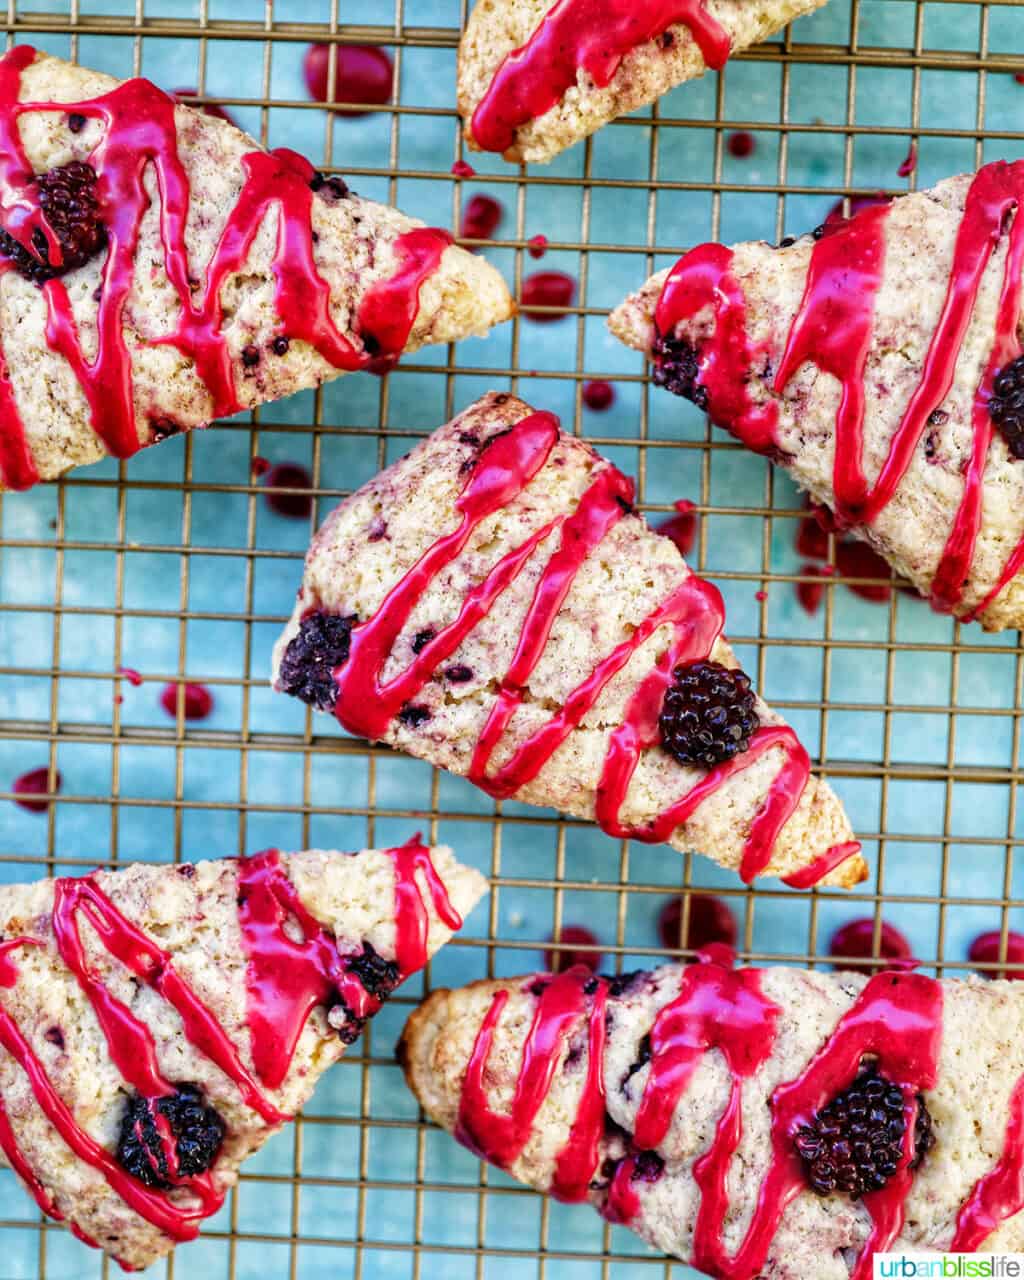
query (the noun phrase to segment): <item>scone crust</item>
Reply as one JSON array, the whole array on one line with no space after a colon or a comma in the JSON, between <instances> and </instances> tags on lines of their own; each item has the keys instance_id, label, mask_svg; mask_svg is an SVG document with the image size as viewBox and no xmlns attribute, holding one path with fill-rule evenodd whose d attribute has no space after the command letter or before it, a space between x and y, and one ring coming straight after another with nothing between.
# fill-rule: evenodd
<instances>
[{"instance_id":1,"label":"scone crust","mask_svg":"<svg viewBox=\"0 0 1024 1280\"><path fill-rule=\"evenodd\" d=\"M549 112L517 129L515 143L503 153L507 162L545 162L611 121L649 104L678 84L705 74L706 64L688 26L679 23L668 29L674 39L668 49L659 41L651 41L628 52L607 87L599 88L582 68L575 84ZM472 116L507 55L527 42L550 10L554 0L476 0L460 45L458 67L458 111L465 123L468 146L479 149L472 135ZM733 53L762 41L796 18L820 8L828 0L707 0L706 10L730 36Z\"/></svg>"},{"instance_id":2,"label":"scone crust","mask_svg":"<svg viewBox=\"0 0 1024 1280\"><path fill-rule=\"evenodd\" d=\"M374 616L386 596L441 534L458 525L455 503L477 449L532 413L530 406L509 395L491 393L344 502L330 515L312 543L294 613L274 652L275 679L287 647L311 609L365 619ZM526 697L494 755L495 768L552 715L605 657L691 573L673 544L634 516L620 520L583 564L558 615L546 647L531 676ZM494 701L494 685L509 669L538 577L557 544L557 535L549 535L522 573L444 665L468 669L471 678L454 685L439 671L416 699L430 717L419 726L392 720L383 740L459 775L468 773L475 745ZM422 629L439 629L454 618L463 599L503 554L574 507L597 473L610 465L587 446L562 432L546 464L521 496L479 527L462 555L426 589L384 666L383 681L405 669L413 657L412 640ZM621 723L632 692L670 642L671 629L663 625L637 652L539 773L515 798L593 820L596 792L611 732ZM733 776L672 835L671 844L680 851L699 850L728 868L739 868L750 825L783 761L781 748L774 747L751 766ZM787 876L853 838L842 805L825 782L812 775L795 812L781 831L765 874ZM658 748L643 753L620 818L631 827L644 826L705 776L680 765ZM841 863L822 882L849 887L865 878L866 866L858 854ZM711 657L730 667L737 662L725 640L718 640ZM763 724L783 723L763 702L758 705Z\"/></svg>"}]
</instances>

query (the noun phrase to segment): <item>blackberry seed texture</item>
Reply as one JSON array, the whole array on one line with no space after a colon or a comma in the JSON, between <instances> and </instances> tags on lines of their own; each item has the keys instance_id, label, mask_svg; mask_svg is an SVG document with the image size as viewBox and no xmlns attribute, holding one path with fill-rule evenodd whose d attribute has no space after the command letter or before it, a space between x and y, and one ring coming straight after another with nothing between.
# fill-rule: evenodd
<instances>
[{"instance_id":1,"label":"blackberry seed texture","mask_svg":"<svg viewBox=\"0 0 1024 1280\"><path fill-rule=\"evenodd\" d=\"M370 943L364 941L362 953L349 957L345 966L350 972L354 972L369 995L378 1000L384 1001L400 982L400 973L397 963L382 958Z\"/></svg>"},{"instance_id":2,"label":"blackberry seed texture","mask_svg":"<svg viewBox=\"0 0 1024 1280\"><path fill-rule=\"evenodd\" d=\"M659 722L663 748L682 764L710 768L728 761L747 750L753 735L760 725L750 678L741 670L727 668L716 662L700 661L678 666L673 671L674 680L666 693Z\"/></svg>"},{"instance_id":3,"label":"blackberry seed texture","mask_svg":"<svg viewBox=\"0 0 1024 1280\"><path fill-rule=\"evenodd\" d=\"M282 690L323 711L333 712L338 692L332 673L348 660L352 630L357 621L356 615L342 616L317 611L302 618L299 631L288 644L280 664L278 679Z\"/></svg>"},{"instance_id":4,"label":"blackberry seed texture","mask_svg":"<svg viewBox=\"0 0 1024 1280\"><path fill-rule=\"evenodd\" d=\"M1020 356L1002 369L996 376L988 408L991 419L1002 435L1013 457L1024 461L1024 356Z\"/></svg>"},{"instance_id":5,"label":"blackberry seed texture","mask_svg":"<svg viewBox=\"0 0 1024 1280\"><path fill-rule=\"evenodd\" d=\"M27 250L6 231L0 229L0 253L11 259L21 276L40 284L80 267L106 246L106 231L101 219L96 193L97 174L88 164L76 161L35 177L29 188L30 194L35 193L44 217L61 245L62 261L59 265L51 264L46 236L36 228L31 238L38 257Z\"/></svg>"},{"instance_id":6,"label":"blackberry seed texture","mask_svg":"<svg viewBox=\"0 0 1024 1280\"><path fill-rule=\"evenodd\" d=\"M183 1178L199 1176L210 1168L218 1156L225 1134L225 1125L218 1112L204 1102L202 1093L196 1086L179 1085L174 1095L158 1099L147 1099L136 1093L129 1100L122 1122L117 1153L118 1160L128 1173L151 1189L168 1190L173 1185L164 1145L155 1121L155 1112L166 1120L176 1144L177 1176Z\"/></svg>"},{"instance_id":7,"label":"blackberry seed texture","mask_svg":"<svg viewBox=\"0 0 1024 1280\"><path fill-rule=\"evenodd\" d=\"M700 371L697 353L694 347L684 340L676 340L660 335L656 339L652 350L655 362L652 378L654 384L667 390L673 394L689 400L702 410L706 411L708 407L708 395L706 389L698 384Z\"/></svg>"},{"instance_id":8,"label":"blackberry seed texture","mask_svg":"<svg viewBox=\"0 0 1024 1280\"><path fill-rule=\"evenodd\" d=\"M855 1199L869 1192L880 1190L896 1172L903 1155L906 1125L902 1088L883 1078L872 1064L849 1086L818 1112L811 1123L800 1128L793 1142L803 1162L810 1187L820 1196L843 1192ZM913 1156L909 1168L917 1168L933 1144L932 1120L922 1096L918 1093Z\"/></svg>"}]
</instances>

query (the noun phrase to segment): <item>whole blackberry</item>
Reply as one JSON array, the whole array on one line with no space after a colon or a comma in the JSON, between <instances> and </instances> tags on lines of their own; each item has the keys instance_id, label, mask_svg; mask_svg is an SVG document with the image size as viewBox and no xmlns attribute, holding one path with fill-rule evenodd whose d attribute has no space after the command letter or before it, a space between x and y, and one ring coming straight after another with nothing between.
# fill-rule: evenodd
<instances>
[{"instance_id":1,"label":"whole blackberry","mask_svg":"<svg viewBox=\"0 0 1024 1280\"><path fill-rule=\"evenodd\" d=\"M652 379L655 385L663 388L676 395L689 400L702 410L706 411L708 407L708 395L706 389L698 384L700 370L696 349L688 342L659 335L656 339L653 348L655 363Z\"/></svg>"},{"instance_id":2,"label":"whole blackberry","mask_svg":"<svg viewBox=\"0 0 1024 1280\"><path fill-rule=\"evenodd\" d=\"M43 215L61 245L62 263L51 266L46 238L38 228L33 232L32 241L37 256L30 253L6 231L0 230L0 253L12 260L19 274L39 284L80 267L106 245L106 231L102 222L95 190L97 175L88 164L76 161L36 177L30 185L30 193L34 188Z\"/></svg>"},{"instance_id":3,"label":"whole blackberry","mask_svg":"<svg viewBox=\"0 0 1024 1280\"><path fill-rule=\"evenodd\" d=\"M727 668L716 662L699 661L678 666L673 670L674 681L666 693L659 722L663 748L680 763L710 768L728 761L747 750L760 723L750 679L742 670Z\"/></svg>"},{"instance_id":4,"label":"whole blackberry","mask_svg":"<svg viewBox=\"0 0 1024 1280\"><path fill-rule=\"evenodd\" d=\"M988 410L992 420L1003 436L1013 457L1024 461L1024 356L1021 356L1002 369L995 378L993 392L988 405Z\"/></svg>"},{"instance_id":5,"label":"whole blackberry","mask_svg":"<svg viewBox=\"0 0 1024 1280\"><path fill-rule=\"evenodd\" d=\"M397 963L383 959L369 942L363 942L363 953L347 958L346 968L357 976L368 994L380 1001L385 1000L400 982L400 972Z\"/></svg>"},{"instance_id":6,"label":"whole blackberry","mask_svg":"<svg viewBox=\"0 0 1024 1280\"><path fill-rule=\"evenodd\" d=\"M349 658L351 631L358 620L354 614L345 617L316 610L303 618L297 635L289 642L280 664L278 678L281 689L320 710L333 712L337 697L337 688L332 672L345 663Z\"/></svg>"},{"instance_id":7,"label":"whole blackberry","mask_svg":"<svg viewBox=\"0 0 1024 1280\"><path fill-rule=\"evenodd\" d=\"M801 1127L795 1136L794 1145L804 1164L810 1186L820 1196L842 1191L855 1199L869 1192L881 1189L896 1172L902 1156L906 1124L902 1089L880 1075L873 1064L816 1114L811 1124ZM918 1093L915 1132L915 1153L909 1168L917 1168L934 1142L931 1118L922 1096Z\"/></svg>"},{"instance_id":8,"label":"whole blackberry","mask_svg":"<svg viewBox=\"0 0 1024 1280\"><path fill-rule=\"evenodd\" d=\"M175 1141L179 1177L194 1177L205 1173L217 1159L225 1134L225 1125L217 1111L205 1103L201 1092L195 1085L179 1085L175 1094L161 1099L147 1099L136 1093L130 1098L122 1121L117 1154L117 1158L126 1171L148 1187L165 1190L172 1186L166 1154L154 1117L157 1112L167 1121Z\"/></svg>"}]
</instances>

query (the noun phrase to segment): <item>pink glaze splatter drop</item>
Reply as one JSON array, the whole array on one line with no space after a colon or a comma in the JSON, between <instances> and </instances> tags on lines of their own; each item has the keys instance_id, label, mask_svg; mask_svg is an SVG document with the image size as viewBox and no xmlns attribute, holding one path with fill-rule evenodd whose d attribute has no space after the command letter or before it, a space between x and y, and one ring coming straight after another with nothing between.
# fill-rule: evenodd
<instances>
[{"instance_id":1,"label":"pink glaze splatter drop","mask_svg":"<svg viewBox=\"0 0 1024 1280\"><path fill-rule=\"evenodd\" d=\"M675 897L666 902L659 913L657 924L660 941L664 948L698 951L713 944L734 948L737 938L737 924L733 913L722 898L709 894L690 894L688 922L685 937L682 936L684 898Z\"/></svg>"},{"instance_id":2,"label":"pink glaze splatter drop","mask_svg":"<svg viewBox=\"0 0 1024 1280\"><path fill-rule=\"evenodd\" d=\"M185 683L184 688L184 719L189 720L202 720L210 715L214 706L214 696L205 686L197 683ZM174 683L167 683L161 693L161 704L167 713L173 717L177 717L178 703L178 685Z\"/></svg>"},{"instance_id":3,"label":"pink glaze splatter drop","mask_svg":"<svg viewBox=\"0 0 1024 1280\"><path fill-rule=\"evenodd\" d=\"M753 154L756 149L756 141L753 135L747 131L738 131L731 134L728 139L727 145L729 153L736 158L746 158Z\"/></svg>"},{"instance_id":4,"label":"pink glaze splatter drop","mask_svg":"<svg viewBox=\"0 0 1024 1280\"><path fill-rule=\"evenodd\" d=\"M307 468L297 463L283 462L274 465L266 474L265 483L268 490L264 495L268 507L279 515L296 519L308 519L313 509L313 497L309 491L312 487L312 477ZM269 492L273 489L287 489L301 491L286 493Z\"/></svg>"},{"instance_id":5,"label":"pink glaze splatter drop","mask_svg":"<svg viewBox=\"0 0 1024 1280\"><path fill-rule=\"evenodd\" d=\"M909 177L915 170L917 166L917 146L916 142L912 142L905 158L899 166L897 171L900 177Z\"/></svg>"},{"instance_id":6,"label":"pink glaze splatter drop","mask_svg":"<svg viewBox=\"0 0 1024 1280\"><path fill-rule=\"evenodd\" d=\"M603 412L608 410L614 403L616 396L615 387L610 383L603 380L592 380L583 384L582 395L583 402L587 408L595 412Z\"/></svg>"},{"instance_id":7,"label":"pink glaze splatter drop","mask_svg":"<svg viewBox=\"0 0 1024 1280\"><path fill-rule=\"evenodd\" d=\"M988 969L982 971L986 977L1017 980L1024 980L1024 935L1009 930L1006 940L1005 962L1009 965L1022 967L1007 968L994 970ZM968 954L971 961L976 964L995 964L1003 961L1002 938L999 929L979 934L971 943Z\"/></svg>"},{"instance_id":8,"label":"pink glaze splatter drop","mask_svg":"<svg viewBox=\"0 0 1024 1280\"><path fill-rule=\"evenodd\" d=\"M489 195L477 194L470 199L464 208L460 230L460 238L465 239L482 240L491 239L501 222L504 211L501 203Z\"/></svg>"},{"instance_id":9,"label":"pink glaze splatter drop","mask_svg":"<svg viewBox=\"0 0 1024 1280\"><path fill-rule=\"evenodd\" d=\"M582 965L595 972L600 968L602 961L602 954L599 941L593 931L584 926L569 924L563 926L559 934L549 940L573 946L573 951L546 950L544 954L545 967L551 972L556 973L569 969L574 965Z\"/></svg>"},{"instance_id":10,"label":"pink glaze splatter drop","mask_svg":"<svg viewBox=\"0 0 1024 1280\"><path fill-rule=\"evenodd\" d=\"M20 807L30 812L43 813L49 808L50 800L44 798L40 799L31 797L46 796L50 790L49 781L49 771L45 766L27 772L15 779L12 785L12 790L16 797L15 802ZM61 773L55 772L53 790L59 792L62 785Z\"/></svg>"},{"instance_id":11,"label":"pink glaze splatter drop","mask_svg":"<svg viewBox=\"0 0 1024 1280\"><path fill-rule=\"evenodd\" d=\"M841 926L831 936L828 950L829 956L838 957L835 967L847 970L855 970L863 968L878 968L909 969L916 966L909 941L901 931L887 921L882 921L877 953L874 947L875 920L870 917L860 917ZM883 965L878 964L879 957L884 961Z\"/></svg>"},{"instance_id":12,"label":"pink glaze splatter drop","mask_svg":"<svg viewBox=\"0 0 1024 1280\"><path fill-rule=\"evenodd\" d=\"M695 504L687 499L680 499L673 504L678 514L670 517L655 527L655 532L672 540L684 558L688 556L694 545L697 531L697 517Z\"/></svg>"},{"instance_id":13,"label":"pink glaze splatter drop","mask_svg":"<svg viewBox=\"0 0 1024 1280\"><path fill-rule=\"evenodd\" d=\"M340 44L333 46L336 74L332 103L352 103L369 106L387 104L391 99L394 86L394 69L390 55L382 47ZM327 104L329 92L329 71L332 45L314 44L306 52L303 67L308 90L312 99ZM344 115L352 119L367 114L367 111L347 111Z\"/></svg>"},{"instance_id":14,"label":"pink glaze splatter drop","mask_svg":"<svg viewBox=\"0 0 1024 1280\"><path fill-rule=\"evenodd\" d=\"M538 307L551 308L567 308L572 305L576 292L576 282L574 278L561 271L539 271L523 280L521 295L521 307L526 318L536 323L553 323L565 318L560 313L533 310Z\"/></svg>"}]
</instances>

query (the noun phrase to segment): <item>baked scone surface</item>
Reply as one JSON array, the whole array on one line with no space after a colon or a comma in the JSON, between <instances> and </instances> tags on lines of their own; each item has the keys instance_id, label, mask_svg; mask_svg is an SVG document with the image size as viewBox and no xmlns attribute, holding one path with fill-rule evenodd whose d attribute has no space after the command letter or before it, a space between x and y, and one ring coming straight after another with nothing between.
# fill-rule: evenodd
<instances>
[{"instance_id":1,"label":"baked scone surface","mask_svg":"<svg viewBox=\"0 0 1024 1280\"><path fill-rule=\"evenodd\" d=\"M996 630L1024 625L1024 444L1015 426L1016 396L1024 391L1021 287L1024 274L1024 162L998 162L887 204L864 207L850 219L832 218L816 233L779 247L761 243L698 246L669 271L659 273L613 314L610 323L617 337L654 356L657 380L704 407L714 421L785 466L814 499L834 512L838 524L869 542L941 610Z\"/></svg>"},{"instance_id":2,"label":"baked scone surface","mask_svg":"<svg viewBox=\"0 0 1024 1280\"><path fill-rule=\"evenodd\" d=\"M78 1236L106 1251L128 1268L143 1268L197 1233L201 1221L220 1209L242 1163L308 1100L321 1073L338 1060L390 992L444 944L485 890L484 878L457 863L447 848L427 849L416 840L398 849L350 854L312 851L283 856L272 850L248 858L159 867L138 865L90 876L0 888L0 1116L0 1152L45 1213L68 1221Z\"/></svg>"},{"instance_id":3,"label":"baked scone surface","mask_svg":"<svg viewBox=\"0 0 1024 1280\"><path fill-rule=\"evenodd\" d=\"M595 820L610 834L699 850L745 877L777 874L802 887L816 881L851 886L867 873L839 801L825 783L810 775L808 756L788 726L757 698L758 727L746 751L710 769L682 762L662 748L658 716L675 668L708 659L732 670L738 664L721 634L725 615L718 590L691 573L672 542L653 533L632 507L632 483L586 445L560 431L557 419L505 394L482 399L340 505L315 537L291 621L275 649L275 686L335 715L348 731L391 744L470 779L497 798L515 798Z\"/></svg>"},{"instance_id":4,"label":"baked scone surface","mask_svg":"<svg viewBox=\"0 0 1024 1280\"><path fill-rule=\"evenodd\" d=\"M1018 1251L1024 1241L1024 1000L1013 982L936 980L908 971L867 976L782 969L735 969L720 948L691 966L673 966L607 979L578 966L565 974L481 982L457 991L436 991L408 1022L399 1051L409 1082L430 1118L523 1182L570 1202L589 1200L608 1220L631 1226L652 1245L724 1280L871 1277L874 1251ZM872 1189L847 1195L834 1185L852 1174L868 1176Z\"/></svg>"},{"instance_id":5,"label":"baked scone surface","mask_svg":"<svg viewBox=\"0 0 1024 1280\"><path fill-rule=\"evenodd\" d=\"M819 8L826 0L601 0L476 0L459 48L458 109L467 125L467 140L473 149L502 152L508 161L544 162L615 118L651 103L674 86L703 74L707 68L720 69L732 53L762 41L797 17Z\"/></svg>"},{"instance_id":6,"label":"baked scone surface","mask_svg":"<svg viewBox=\"0 0 1024 1280\"><path fill-rule=\"evenodd\" d=\"M0 61L0 146L9 184L0 211L0 340L5 376L0 383L0 488L21 489L108 454L127 458L147 444L421 346L485 332L512 313L511 297L497 272L486 261L454 246L450 235L354 194L339 180L326 181L306 160L285 148L268 154L232 125L182 106L145 79L121 82L18 45Z\"/></svg>"}]
</instances>

